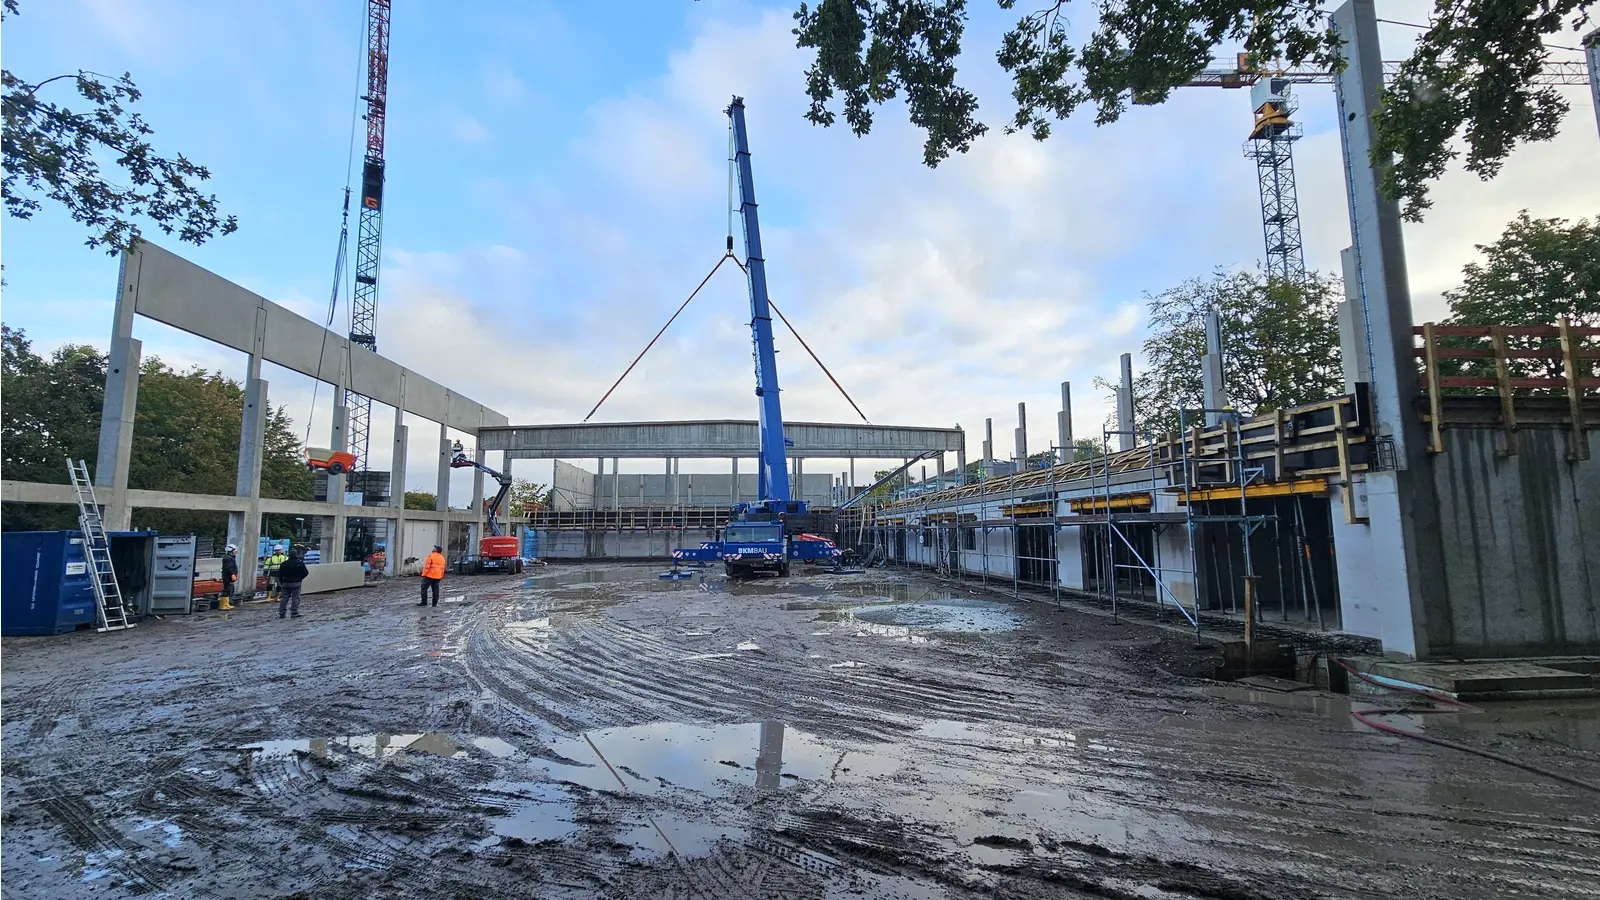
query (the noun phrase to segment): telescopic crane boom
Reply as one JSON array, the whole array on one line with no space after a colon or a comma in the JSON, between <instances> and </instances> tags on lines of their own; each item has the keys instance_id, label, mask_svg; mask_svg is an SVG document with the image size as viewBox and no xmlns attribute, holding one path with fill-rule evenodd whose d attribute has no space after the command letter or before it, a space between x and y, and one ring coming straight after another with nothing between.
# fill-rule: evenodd
<instances>
[{"instance_id":1,"label":"telescopic crane boom","mask_svg":"<svg viewBox=\"0 0 1600 900\"><path fill-rule=\"evenodd\" d=\"M464 574L474 574L485 571L502 571L521 572L523 563L517 538L504 534L497 517L515 483L509 472L502 473L469 457L460 441L456 441L452 448L453 455L450 464L451 468L473 468L494 478L500 487L485 508L488 535L479 540L478 554L458 561L458 570Z\"/></svg>"}]
</instances>

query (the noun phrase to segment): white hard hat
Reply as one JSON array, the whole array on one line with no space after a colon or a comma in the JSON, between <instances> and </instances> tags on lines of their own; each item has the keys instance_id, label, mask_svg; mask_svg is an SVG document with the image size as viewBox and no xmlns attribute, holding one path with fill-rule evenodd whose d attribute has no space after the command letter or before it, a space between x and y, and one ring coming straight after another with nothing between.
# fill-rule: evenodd
<instances>
[{"instance_id":1,"label":"white hard hat","mask_svg":"<svg viewBox=\"0 0 1600 900\"><path fill-rule=\"evenodd\" d=\"M233 544L228 544L225 549L230 552L236 552L238 548Z\"/></svg>"}]
</instances>

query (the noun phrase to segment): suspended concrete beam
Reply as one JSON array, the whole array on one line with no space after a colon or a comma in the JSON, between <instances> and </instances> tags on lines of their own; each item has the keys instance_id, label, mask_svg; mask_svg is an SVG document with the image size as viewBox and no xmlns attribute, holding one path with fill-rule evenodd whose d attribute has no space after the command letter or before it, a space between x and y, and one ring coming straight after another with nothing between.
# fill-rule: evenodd
<instances>
[{"instance_id":1,"label":"suspended concrete beam","mask_svg":"<svg viewBox=\"0 0 1600 900\"><path fill-rule=\"evenodd\" d=\"M707 420L699 421L572 424L491 427L476 428L480 450L504 451L509 459L587 459L605 456L624 458L725 458L757 456L760 435L756 421ZM788 458L907 458L949 452L964 452L964 432L959 428L943 428L784 422L784 432L791 445L785 449Z\"/></svg>"}]
</instances>

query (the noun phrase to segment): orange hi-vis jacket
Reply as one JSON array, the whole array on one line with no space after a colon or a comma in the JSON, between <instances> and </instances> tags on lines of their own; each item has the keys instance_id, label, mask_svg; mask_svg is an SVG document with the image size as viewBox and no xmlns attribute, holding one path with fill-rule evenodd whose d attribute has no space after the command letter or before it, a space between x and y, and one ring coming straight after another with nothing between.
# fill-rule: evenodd
<instances>
[{"instance_id":1,"label":"orange hi-vis jacket","mask_svg":"<svg viewBox=\"0 0 1600 900\"><path fill-rule=\"evenodd\" d=\"M438 580L444 578L446 571L446 559L440 552L434 551L425 559L421 574L425 578Z\"/></svg>"}]
</instances>

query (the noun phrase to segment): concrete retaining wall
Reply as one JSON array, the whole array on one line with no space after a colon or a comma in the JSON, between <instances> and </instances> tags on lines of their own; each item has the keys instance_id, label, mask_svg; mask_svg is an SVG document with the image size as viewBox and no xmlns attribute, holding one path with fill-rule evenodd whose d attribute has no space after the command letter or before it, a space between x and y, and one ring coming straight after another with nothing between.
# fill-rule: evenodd
<instances>
[{"instance_id":1,"label":"concrete retaining wall","mask_svg":"<svg viewBox=\"0 0 1600 900\"><path fill-rule=\"evenodd\" d=\"M1447 431L1445 452L1432 457L1433 481L1439 495L1442 527L1440 533L1449 606L1448 618L1425 622L1432 656L1515 656L1600 653L1600 459L1568 461L1571 433L1552 427L1519 431L1519 453L1501 458L1495 452L1504 439L1495 429L1455 427ZM1590 445L1600 452L1600 430L1589 431Z\"/></svg>"}]
</instances>

